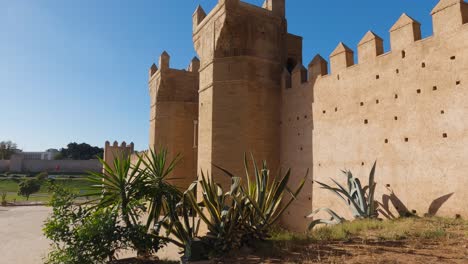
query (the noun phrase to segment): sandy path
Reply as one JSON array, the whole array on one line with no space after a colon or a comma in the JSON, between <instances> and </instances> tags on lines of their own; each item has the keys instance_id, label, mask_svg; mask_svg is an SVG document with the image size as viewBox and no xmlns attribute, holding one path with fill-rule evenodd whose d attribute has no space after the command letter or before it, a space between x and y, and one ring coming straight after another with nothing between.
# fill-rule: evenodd
<instances>
[{"instance_id":1,"label":"sandy path","mask_svg":"<svg viewBox=\"0 0 468 264\"><path fill-rule=\"evenodd\" d=\"M43 263L42 259L46 256L49 246L49 242L42 234L42 225L50 212L50 208L39 206L31 207L0 207L0 264L7 264L19 263L24 264L36 264Z\"/></svg>"},{"instance_id":2,"label":"sandy path","mask_svg":"<svg viewBox=\"0 0 468 264\"><path fill-rule=\"evenodd\" d=\"M43 259L47 254L50 242L43 236L42 232L43 224L50 212L51 208L40 206L26 206L22 207L0 207L0 264L38 264L43 263ZM179 259L178 252L178 248L170 244L169 246L160 250L158 254L162 259L175 260ZM122 258L134 256L134 252L125 252L118 255Z\"/></svg>"}]
</instances>

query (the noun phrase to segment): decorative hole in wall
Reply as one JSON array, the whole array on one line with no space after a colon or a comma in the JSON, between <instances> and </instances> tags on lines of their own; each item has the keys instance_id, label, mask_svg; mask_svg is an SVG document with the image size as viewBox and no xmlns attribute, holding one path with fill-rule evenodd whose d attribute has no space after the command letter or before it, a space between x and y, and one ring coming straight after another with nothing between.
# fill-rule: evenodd
<instances>
[{"instance_id":1,"label":"decorative hole in wall","mask_svg":"<svg viewBox=\"0 0 468 264\"><path fill-rule=\"evenodd\" d=\"M419 95L421 93L421 89L417 89L416 93L417 92Z\"/></svg>"},{"instance_id":2,"label":"decorative hole in wall","mask_svg":"<svg viewBox=\"0 0 468 264\"><path fill-rule=\"evenodd\" d=\"M394 116L394 120L397 121L398 120L398 116Z\"/></svg>"},{"instance_id":3,"label":"decorative hole in wall","mask_svg":"<svg viewBox=\"0 0 468 264\"><path fill-rule=\"evenodd\" d=\"M309 117L306 115L304 115L304 119L307 119Z\"/></svg>"},{"instance_id":4,"label":"decorative hole in wall","mask_svg":"<svg viewBox=\"0 0 468 264\"><path fill-rule=\"evenodd\" d=\"M335 107L335 112L338 112L338 107Z\"/></svg>"},{"instance_id":5,"label":"decorative hole in wall","mask_svg":"<svg viewBox=\"0 0 468 264\"><path fill-rule=\"evenodd\" d=\"M406 52L403 50L401 53L402 58L405 58L406 56Z\"/></svg>"},{"instance_id":6,"label":"decorative hole in wall","mask_svg":"<svg viewBox=\"0 0 468 264\"><path fill-rule=\"evenodd\" d=\"M396 99L398 99L398 94L395 94L394 97Z\"/></svg>"},{"instance_id":7,"label":"decorative hole in wall","mask_svg":"<svg viewBox=\"0 0 468 264\"><path fill-rule=\"evenodd\" d=\"M387 144L389 142L388 138L387 140L386 138L384 142Z\"/></svg>"},{"instance_id":8,"label":"decorative hole in wall","mask_svg":"<svg viewBox=\"0 0 468 264\"><path fill-rule=\"evenodd\" d=\"M399 69L396 69L396 74L399 74Z\"/></svg>"},{"instance_id":9,"label":"decorative hole in wall","mask_svg":"<svg viewBox=\"0 0 468 264\"><path fill-rule=\"evenodd\" d=\"M409 138L405 138L404 141L407 142L409 141Z\"/></svg>"},{"instance_id":10,"label":"decorative hole in wall","mask_svg":"<svg viewBox=\"0 0 468 264\"><path fill-rule=\"evenodd\" d=\"M340 80L340 75L338 73L337 77L337 80Z\"/></svg>"},{"instance_id":11,"label":"decorative hole in wall","mask_svg":"<svg viewBox=\"0 0 468 264\"><path fill-rule=\"evenodd\" d=\"M300 151L303 151L303 147L300 147Z\"/></svg>"},{"instance_id":12,"label":"decorative hole in wall","mask_svg":"<svg viewBox=\"0 0 468 264\"><path fill-rule=\"evenodd\" d=\"M443 138L447 138L448 136L448 134L447 133L443 133Z\"/></svg>"},{"instance_id":13,"label":"decorative hole in wall","mask_svg":"<svg viewBox=\"0 0 468 264\"><path fill-rule=\"evenodd\" d=\"M378 75L376 75L376 79L380 79L380 76Z\"/></svg>"},{"instance_id":14,"label":"decorative hole in wall","mask_svg":"<svg viewBox=\"0 0 468 264\"><path fill-rule=\"evenodd\" d=\"M326 114L326 110L323 110L323 114Z\"/></svg>"},{"instance_id":15,"label":"decorative hole in wall","mask_svg":"<svg viewBox=\"0 0 468 264\"><path fill-rule=\"evenodd\" d=\"M321 167L321 163L319 163L318 166Z\"/></svg>"},{"instance_id":16,"label":"decorative hole in wall","mask_svg":"<svg viewBox=\"0 0 468 264\"><path fill-rule=\"evenodd\" d=\"M380 102L377 98L376 103L377 104L381 103Z\"/></svg>"},{"instance_id":17,"label":"decorative hole in wall","mask_svg":"<svg viewBox=\"0 0 468 264\"><path fill-rule=\"evenodd\" d=\"M300 119L298 115L297 118L298 121Z\"/></svg>"},{"instance_id":18,"label":"decorative hole in wall","mask_svg":"<svg viewBox=\"0 0 468 264\"><path fill-rule=\"evenodd\" d=\"M431 90L435 91L439 88L437 86L433 86L433 89Z\"/></svg>"},{"instance_id":19,"label":"decorative hole in wall","mask_svg":"<svg viewBox=\"0 0 468 264\"><path fill-rule=\"evenodd\" d=\"M368 120L366 118L364 121L364 124L368 124Z\"/></svg>"},{"instance_id":20,"label":"decorative hole in wall","mask_svg":"<svg viewBox=\"0 0 468 264\"><path fill-rule=\"evenodd\" d=\"M451 56L450 58L451 60L455 60L456 58L456 56Z\"/></svg>"},{"instance_id":21,"label":"decorative hole in wall","mask_svg":"<svg viewBox=\"0 0 468 264\"><path fill-rule=\"evenodd\" d=\"M445 114L445 111L443 110L441 110L441 114Z\"/></svg>"},{"instance_id":22,"label":"decorative hole in wall","mask_svg":"<svg viewBox=\"0 0 468 264\"><path fill-rule=\"evenodd\" d=\"M364 166L366 164L363 162L362 161L361 166Z\"/></svg>"},{"instance_id":23,"label":"decorative hole in wall","mask_svg":"<svg viewBox=\"0 0 468 264\"><path fill-rule=\"evenodd\" d=\"M360 106L364 106L364 102L360 102Z\"/></svg>"},{"instance_id":24,"label":"decorative hole in wall","mask_svg":"<svg viewBox=\"0 0 468 264\"><path fill-rule=\"evenodd\" d=\"M423 62L421 65L422 68L425 68L426 66L427 65Z\"/></svg>"},{"instance_id":25,"label":"decorative hole in wall","mask_svg":"<svg viewBox=\"0 0 468 264\"><path fill-rule=\"evenodd\" d=\"M460 85L461 83L461 81L456 81L456 85Z\"/></svg>"}]
</instances>

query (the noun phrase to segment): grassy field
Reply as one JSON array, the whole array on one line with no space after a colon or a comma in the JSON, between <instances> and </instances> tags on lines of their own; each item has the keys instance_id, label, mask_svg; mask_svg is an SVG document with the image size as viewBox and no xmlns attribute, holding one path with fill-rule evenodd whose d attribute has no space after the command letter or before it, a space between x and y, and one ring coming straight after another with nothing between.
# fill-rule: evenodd
<instances>
[{"instance_id":1,"label":"grassy field","mask_svg":"<svg viewBox=\"0 0 468 264\"><path fill-rule=\"evenodd\" d=\"M84 195L88 194L92 192L91 187L91 183L84 178L56 178L54 183L61 185L74 191ZM26 197L19 196L17 195L18 189L18 183L11 179L4 179L0 178L0 194L6 191L7 195L7 202L19 202L26 201ZM44 202L48 202L52 194L48 192L48 183L44 183L41 188L39 192L34 194L30 196L29 201Z\"/></svg>"}]
</instances>

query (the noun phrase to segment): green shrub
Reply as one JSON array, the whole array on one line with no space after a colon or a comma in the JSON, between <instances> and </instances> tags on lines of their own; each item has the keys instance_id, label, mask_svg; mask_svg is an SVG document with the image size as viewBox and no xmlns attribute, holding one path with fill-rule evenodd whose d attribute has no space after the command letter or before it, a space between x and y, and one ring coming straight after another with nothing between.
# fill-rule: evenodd
<instances>
[{"instance_id":1,"label":"green shrub","mask_svg":"<svg viewBox=\"0 0 468 264\"><path fill-rule=\"evenodd\" d=\"M46 220L43 231L46 237L52 241L52 250L48 255L45 263L50 264L72 264L87 263L92 264L102 263L108 260L112 260L117 250L129 248L129 243L124 230L121 224L116 210L112 210L92 209L87 207L73 204L77 195L57 186L53 187L54 192L50 204L53 210L52 215Z\"/></svg>"},{"instance_id":2,"label":"green shrub","mask_svg":"<svg viewBox=\"0 0 468 264\"><path fill-rule=\"evenodd\" d=\"M35 178L31 178L33 179L27 179L20 182L19 185L18 195L26 197L26 200L29 200L30 195L36 193L40 190L41 186L41 181Z\"/></svg>"}]
</instances>

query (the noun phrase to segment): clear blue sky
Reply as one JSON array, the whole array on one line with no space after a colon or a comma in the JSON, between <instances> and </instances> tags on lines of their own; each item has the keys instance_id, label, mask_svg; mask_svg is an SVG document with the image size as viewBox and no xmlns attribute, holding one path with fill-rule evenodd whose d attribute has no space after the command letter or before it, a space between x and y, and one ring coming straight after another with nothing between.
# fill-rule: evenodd
<instances>
[{"instance_id":1,"label":"clear blue sky","mask_svg":"<svg viewBox=\"0 0 468 264\"><path fill-rule=\"evenodd\" d=\"M149 101L147 84L148 68L164 49L171 55L171 67L185 68L195 54L191 40L192 14L198 4L202 5L208 13L218 0L0 0L0 102L1 109L0 140L14 140L22 150L38 151L47 149L64 147L69 142L85 142L103 147L105 140L134 141L138 150L147 149L149 121ZM304 36L304 61L306 65L317 52L326 58L341 40L354 49L367 30L372 30L386 40L384 49L388 50L388 30L404 11L422 23L423 36L432 35L430 11L438 1L434 0L413 1L403 0L380 1L374 0L320 0L287 0L289 32ZM261 5L264 0L249 0L252 4Z\"/></svg>"}]
</instances>

